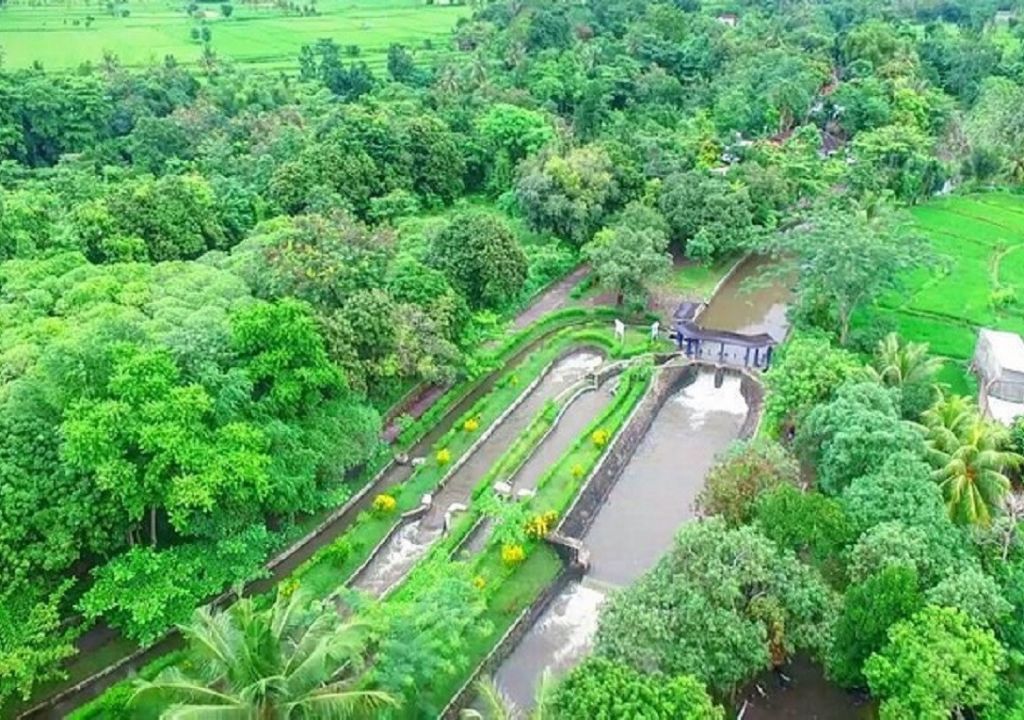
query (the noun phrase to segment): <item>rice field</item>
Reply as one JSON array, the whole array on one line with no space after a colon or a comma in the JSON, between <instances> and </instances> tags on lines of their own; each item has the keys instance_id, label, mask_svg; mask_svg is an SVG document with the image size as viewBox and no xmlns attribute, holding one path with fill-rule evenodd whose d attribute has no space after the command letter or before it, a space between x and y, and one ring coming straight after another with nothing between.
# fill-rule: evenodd
<instances>
[{"instance_id":1,"label":"rice field","mask_svg":"<svg viewBox=\"0 0 1024 720\"><path fill-rule=\"evenodd\" d=\"M0 12L0 50L4 67L27 67L38 61L47 69L73 69L86 62L99 63L108 52L128 67L159 62L168 54L185 64L196 63L202 54L202 44L190 36L193 28L208 27L213 49L219 56L241 64L281 70L295 69L300 48L321 38L331 38L342 46L358 46L360 57L376 72L385 72L387 47L393 43L406 44L421 59L434 59L452 51L451 32L458 19L471 13L466 5L427 5L424 0L296 0L284 3L234 1L229 18L223 15L220 2L199 3L203 18L198 20L185 13L188 3L163 0L134 0L110 5L99 0L71 0L34 6L20 0L11 0ZM316 15L284 10L285 6L315 8Z\"/></svg>"},{"instance_id":2,"label":"rice field","mask_svg":"<svg viewBox=\"0 0 1024 720\"><path fill-rule=\"evenodd\" d=\"M937 257L937 266L916 271L907 278L907 286L902 292L885 297L871 315L889 319L907 339L929 343L933 352L948 358L950 366L959 366L961 377L973 353L978 327L990 327L1024 334L1024 198L1006 193L994 193L943 198L912 209L915 226L930 242ZM956 380L956 373L951 369L943 375L946 380ZM858 320L860 325L871 321L866 314Z\"/></svg>"}]
</instances>

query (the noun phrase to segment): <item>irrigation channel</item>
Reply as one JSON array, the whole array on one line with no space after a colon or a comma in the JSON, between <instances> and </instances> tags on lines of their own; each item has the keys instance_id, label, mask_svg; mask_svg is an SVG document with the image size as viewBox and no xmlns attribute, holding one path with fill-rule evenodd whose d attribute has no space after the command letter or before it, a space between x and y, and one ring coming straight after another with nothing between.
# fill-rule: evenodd
<instances>
[{"instance_id":1,"label":"irrigation channel","mask_svg":"<svg viewBox=\"0 0 1024 720\"><path fill-rule=\"evenodd\" d=\"M588 349L577 349L555 362L535 386L472 452L464 462L453 470L419 516L406 520L397 527L353 579L351 586L379 597L395 587L443 534L449 525L452 514L467 506L474 489L485 474L509 448L547 403L570 390L604 362L604 352ZM551 446L552 435L543 445ZM564 451L567 441L558 451Z\"/></svg>"},{"instance_id":2,"label":"irrigation channel","mask_svg":"<svg viewBox=\"0 0 1024 720\"><path fill-rule=\"evenodd\" d=\"M717 455L737 438L752 435L759 419L762 389L753 375L738 371L725 372L703 363L680 369L670 363L659 370L659 379L616 439L630 455L607 473L610 488L594 493L593 510L572 508L559 529L580 540L588 558L583 578L563 581L559 593L542 602L525 632L509 634L504 657L494 672L497 685L520 709L532 707L542 675L549 670L557 677L578 664L592 647L601 607L610 593L631 583L652 567L669 547L680 525L693 517L695 500ZM754 257L741 262L724 281L698 319L702 327L752 335L766 332L779 343L788 331L786 315L789 290L783 280L763 281L767 260ZM793 686L784 689L770 673L752 684L739 711L749 720L786 720L800 718L857 720L866 716L860 700L827 683L820 669L802 657L793 662ZM614 446L604 461L614 464ZM584 502L585 487L576 503Z\"/></svg>"},{"instance_id":3,"label":"irrigation channel","mask_svg":"<svg viewBox=\"0 0 1024 720\"><path fill-rule=\"evenodd\" d=\"M703 369L689 372L680 380L685 386L669 395L581 539L589 552L590 568L582 580L570 582L552 602L500 667L495 677L499 686L519 708L531 706L542 674L547 667L558 676L579 662L588 651L597 628L598 612L609 591L630 584L651 567L670 546L678 526L693 516L693 502L716 455L737 438L750 413L739 375L726 375L715 388L715 370Z\"/></svg>"},{"instance_id":4,"label":"irrigation channel","mask_svg":"<svg viewBox=\"0 0 1024 720\"><path fill-rule=\"evenodd\" d=\"M58 718L64 716L155 659L181 647L181 638L175 630L147 648L141 648L104 624L85 633L77 642L79 653L67 666L68 679L40 686L30 702L0 708L0 715L21 718ZM362 512L368 510L375 495L407 481L415 469L408 463L390 462L362 492L341 508L327 516L308 534L268 563L269 575L248 585L245 590L248 595L265 592L291 573L318 550L331 542L347 529ZM507 359L504 367L496 370L473 386L465 395L458 399L439 421L408 450L409 457L428 455L435 443L482 397L491 391L508 369L514 367L567 325L553 325L550 329L540 333ZM231 597L226 594L214 600L215 604L228 601ZM565 382L576 375L576 371L567 368ZM578 323L590 322L588 318L581 316Z\"/></svg>"}]
</instances>

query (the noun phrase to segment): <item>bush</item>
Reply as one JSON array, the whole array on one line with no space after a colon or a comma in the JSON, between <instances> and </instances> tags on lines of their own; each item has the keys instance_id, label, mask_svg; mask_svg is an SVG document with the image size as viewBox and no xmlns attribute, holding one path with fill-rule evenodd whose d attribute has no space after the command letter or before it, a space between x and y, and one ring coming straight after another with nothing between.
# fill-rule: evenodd
<instances>
[{"instance_id":1,"label":"bush","mask_svg":"<svg viewBox=\"0 0 1024 720\"><path fill-rule=\"evenodd\" d=\"M525 528L527 536L533 539L538 540L546 537L553 528L558 518L558 513L552 509L543 513L539 513L530 517L527 521Z\"/></svg>"},{"instance_id":2,"label":"bush","mask_svg":"<svg viewBox=\"0 0 1024 720\"><path fill-rule=\"evenodd\" d=\"M630 667L598 657L588 659L568 675L556 689L553 696L553 704L559 718L566 720L591 720L595 718L643 718L647 720L721 720L724 716L721 708L714 705L705 687L694 677L687 675L672 678L657 674L651 675L639 673Z\"/></svg>"},{"instance_id":3,"label":"bush","mask_svg":"<svg viewBox=\"0 0 1024 720\"><path fill-rule=\"evenodd\" d=\"M605 447L609 442L611 435L609 431L605 429L598 429L593 432L591 436L591 440L594 446L600 449Z\"/></svg>"},{"instance_id":4,"label":"bush","mask_svg":"<svg viewBox=\"0 0 1024 720\"><path fill-rule=\"evenodd\" d=\"M479 419L474 417L466 420L463 424L463 430L468 433L472 433L479 429Z\"/></svg>"},{"instance_id":5,"label":"bush","mask_svg":"<svg viewBox=\"0 0 1024 720\"><path fill-rule=\"evenodd\" d=\"M525 560L526 555L523 546L518 544L506 544L502 546L501 553L502 562L507 566L512 567L519 565Z\"/></svg>"},{"instance_id":6,"label":"bush","mask_svg":"<svg viewBox=\"0 0 1024 720\"><path fill-rule=\"evenodd\" d=\"M442 467L448 465L451 461L451 453L447 448L443 448L438 450L435 457L438 465Z\"/></svg>"},{"instance_id":7,"label":"bush","mask_svg":"<svg viewBox=\"0 0 1024 720\"><path fill-rule=\"evenodd\" d=\"M377 495L374 499L372 504L372 508L375 513L379 515L386 515L394 512L397 506L397 502L394 497L385 493Z\"/></svg>"}]
</instances>

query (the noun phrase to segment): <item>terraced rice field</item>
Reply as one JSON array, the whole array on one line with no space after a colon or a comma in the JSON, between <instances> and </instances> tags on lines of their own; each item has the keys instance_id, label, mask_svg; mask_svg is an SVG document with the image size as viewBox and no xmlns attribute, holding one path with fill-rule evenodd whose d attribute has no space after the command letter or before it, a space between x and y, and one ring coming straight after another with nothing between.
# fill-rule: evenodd
<instances>
[{"instance_id":1,"label":"terraced rice field","mask_svg":"<svg viewBox=\"0 0 1024 720\"><path fill-rule=\"evenodd\" d=\"M219 2L199 3L206 19L199 21L185 14L186 1L140 0L115 4L115 15L126 9L129 17L111 16L103 2L70 1L31 6L25 1L12 0L0 12L0 42L4 66L18 68L39 62L47 69L72 69L85 62L100 63L105 53L113 53L123 65L138 66L160 61L168 54L186 64L198 62L203 46L189 36L192 29L203 24L210 29L212 47L218 55L239 63L269 69L295 70L300 47L328 37L342 46L358 45L361 59L377 73L385 72L387 47L392 43L402 43L414 50L418 59L427 60L452 52L451 31L459 18L470 14L467 6L428 5L422 0L296 0L297 7L315 5L317 15L290 14L268 2L253 3L235 0L230 18L222 15ZM86 28L86 17L94 18Z\"/></svg>"},{"instance_id":2,"label":"terraced rice field","mask_svg":"<svg viewBox=\"0 0 1024 720\"><path fill-rule=\"evenodd\" d=\"M944 378L963 390L963 372L973 353L978 327L992 327L1024 334L1024 198L1004 193L945 198L914 208L911 213L920 232L930 240L938 259L937 267L915 271L908 281L908 287L902 292L883 298L878 313L894 322L903 336L913 340L928 342L934 352L951 360Z\"/></svg>"}]
</instances>

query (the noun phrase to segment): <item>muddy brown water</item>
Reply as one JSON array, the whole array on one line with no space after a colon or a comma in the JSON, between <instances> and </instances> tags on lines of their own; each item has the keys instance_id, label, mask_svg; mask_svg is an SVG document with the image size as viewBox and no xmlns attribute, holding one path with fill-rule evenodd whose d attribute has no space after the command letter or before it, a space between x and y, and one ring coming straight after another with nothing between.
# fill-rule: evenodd
<instances>
[{"instance_id":1,"label":"muddy brown water","mask_svg":"<svg viewBox=\"0 0 1024 720\"><path fill-rule=\"evenodd\" d=\"M498 685L519 708L531 707L543 672L548 668L557 677L575 666L589 651L597 626L600 608L610 591L631 583L656 563L658 558L669 548L680 524L693 517L693 503L716 456L737 437L749 411L736 376L726 376L720 388L715 388L713 371L699 371L693 382L680 390L665 403L582 540L590 552L591 568L582 582L572 582L551 604L495 674Z\"/></svg>"},{"instance_id":2,"label":"muddy brown water","mask_svg":"<svg viewBox=\"0 0 1024 720\"><path fill-rule=\"evenodd\" d=\"M423 517L405 524L374 555L370 562L354 579L352 587L379 597L397 583L442 535L445 525L445 516L453 504L466 504L479 481L525 430L547 402L580 380L603 363L603 355L593 350L580 350L558 361L530 393L527 398L498 425L492 434L475 449L464 464L457 469L432 499L431 507Z\"/></svg>"},{"instance_id":3,"label":"muddy brown water","mask_svg":"<svg viewBox=\"0 0 1024 720\"><path fill-rule=\"evenodd\" d=\"M736 708L737 717L741 712L743 720L874 720L877 716L874 703L861 694L847 692L829 681L820 666L804 656L798 656L782 669L788 679L784 682L778 674L769 672L760 676L745 689Z\"/></svg>"},{"instance_id":4,"label":"muddy brown water","mask_svg":"<svg viewBox=\"0 0 1024 720\"><path fill-rule=\"evenodd\" d=\"M787 308L792 295L789 283L784 279L767 273L773 266L773 260L760 256L753 256L744 260L723 284L698 319L698 323L703 327L752 335L767 333L780 342L784 339L788 330Z\"/></svg>"}]
</instances>

